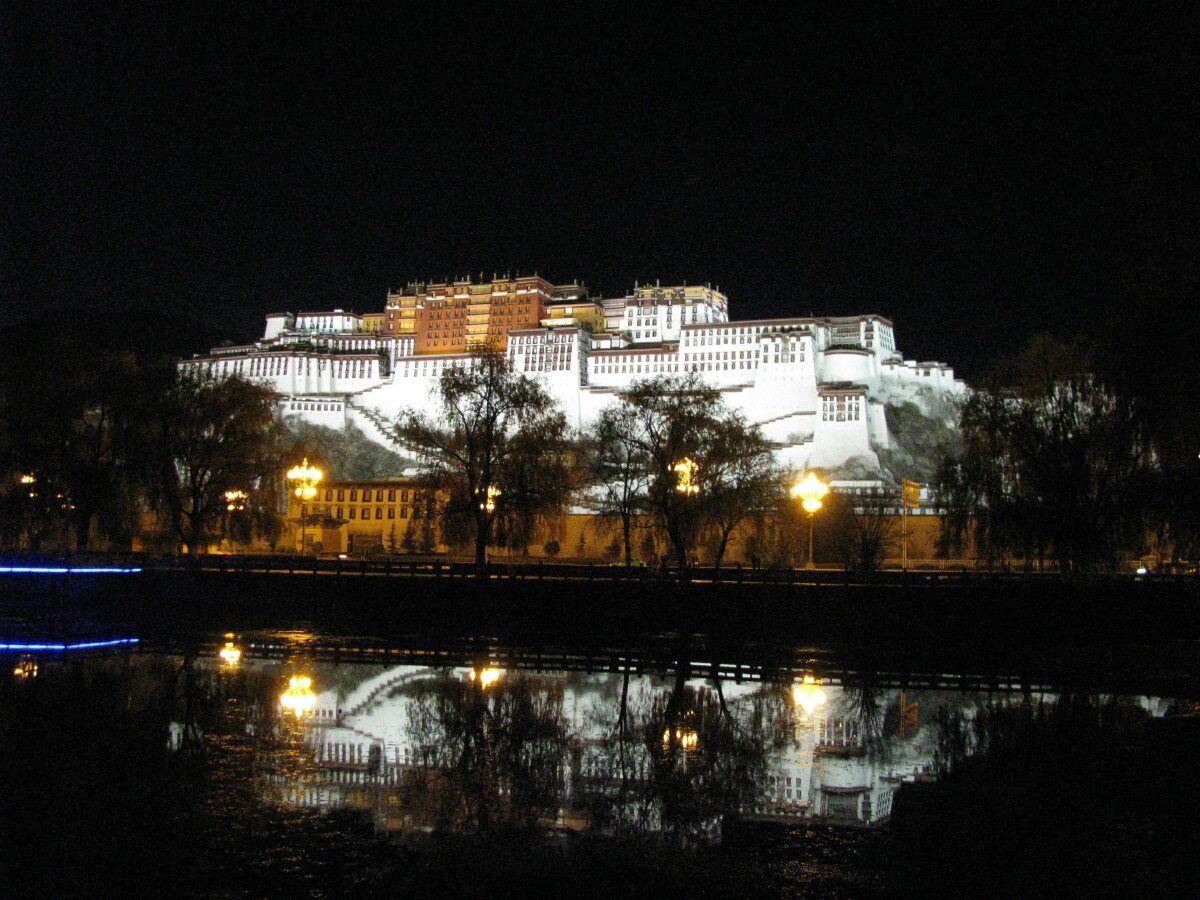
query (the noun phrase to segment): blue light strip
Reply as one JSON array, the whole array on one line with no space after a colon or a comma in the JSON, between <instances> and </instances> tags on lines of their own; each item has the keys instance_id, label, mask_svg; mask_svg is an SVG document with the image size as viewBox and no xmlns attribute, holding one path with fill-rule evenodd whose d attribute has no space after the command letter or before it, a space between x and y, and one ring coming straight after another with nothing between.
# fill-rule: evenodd
<instances>
[{"instance_id":1,"label":"blue light strip","mask_svg":"<svg viewBox=\"0 0 1200 900\"><path fill-rule=\"evenodd\" d=\"M41 566L0 566L0 573L23 574L130 574L143 572L141 567L63 567Z\"/></svg>"},{"instance_id":2,"label":"blue light strip","mask_svg":"<svg viewBox=\"0 0 1200 900\"><path fill-rule=\"evenodd\" d=\"M68 644L64 643L12 643L0 642L0 650L33 651L65 651L101 648L137 644L141 640L135 637L99 641L81 642Z\"/></svg>"}]
</instances>

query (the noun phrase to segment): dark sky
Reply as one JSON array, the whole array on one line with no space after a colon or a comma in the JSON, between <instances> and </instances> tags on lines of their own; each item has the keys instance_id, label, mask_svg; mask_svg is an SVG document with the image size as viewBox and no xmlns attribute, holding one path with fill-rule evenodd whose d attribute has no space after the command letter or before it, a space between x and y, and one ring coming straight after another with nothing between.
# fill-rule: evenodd
<instances>
[{"instance_id":1,"label":"dark sky","mask_svg":"<svg viewBox=\"0 0 1200 900\"><path fill-rule=\"evenodd\" d=\"M0 242L0 313L6 322L53 308L161 307L213 322L238 339L256 335L265 311L302 308L381 309L389 284L498 271L583 279L594 291L619 295L639 280L716 282L729 294L735 317L876 311L893 317L905 355L946 360L969 373L1039 329L1097 334L1128 313L1131 333L1182 331L1175 319L1196 296L1200 17L1194 4L964 4L680 5L654 15L594 2L565 17L513 3L379 13L255 2L239 4L143 4L124 12L106 4L3 4L0 21L4 222Z\"/></svg>"}]
</instances>

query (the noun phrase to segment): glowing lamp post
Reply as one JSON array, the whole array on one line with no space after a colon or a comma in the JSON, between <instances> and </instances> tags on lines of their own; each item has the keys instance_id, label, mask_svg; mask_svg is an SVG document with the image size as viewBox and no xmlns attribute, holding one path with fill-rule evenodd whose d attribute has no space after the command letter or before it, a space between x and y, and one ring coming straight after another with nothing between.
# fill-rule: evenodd
<instances>
[{"instance_id":1,"label":"glowing lamp post","mask_svg":"<svg viewBox=\"0 0 1200 900\"><path fill-rule=\"evenodd\" d=\"M823 499L829 492L829 487L824 483L813 473L809 472L806 476L791 487L790 491L791 497L800 499L804 510L809 514L809 545L806 569L811 570L815 569L813 550L814 516L823 507Z\"/></svg>"},{"instance_id":2,"label":"glowing lamp post","mask_svg":"<svg viewBox=\"0 0 1200 900\"><path fill-rule=\"evenodd\" d=\"M226 502L226 515L224 529L225 539L232 549L233 539L231 532L231 523L229 514L245 510L249 494L245 491L238 489L232 489L224 492L224 498Z\"/></svg>"},{"instance_id":3,"label":"glowing lamp post","mask_svg":"<svg viewBox=\"0 0 1200 900\"><path fill-rule=\"evenodd\" d=\"M699 493L700 489L697 477L699 465L688 456L671 466L676 476L676 491L686 495L694 495Z\"/></svg>"},{"instance_id":4,"label":"glowing lamp post","mask_svg":"<svg viewBox=\"0 0 1200 900\"><path fill-rule=\"evenodd\" d=\"M284 711L292 713L297 718L312 713L316 705L317 699L315 692L311 688L311 677L292 675L289 680L289 685L285 692L280 696L280 704Z\"/></svg>"},{"instance_id":5,"label":"glowing lamp post","mask_svg":"<svg viewBox=\"0 0 1200 900\"><path fill-rule=\"evenodd\" d=\"M486 490L486 494L480 503L479 508L489 513L494 512L496 504L495 502L502 492L496 485L489 485Z\"/></svg>"},{"instance_id":6,"label":"glowing lamp post","mask_svg":"<svg viewBox=\"0 0 1200 900\"><path fill-rule=\"evenodd\" d=\"M315 497L317 492L316 485L323 479L323 471L316 467L310 467L306 457L300 466L294 467L287 472L287 479L295 485L294 492L295 496L301 500L301 553L306 551L306 503Z\"/></svg>"}]
</instances>

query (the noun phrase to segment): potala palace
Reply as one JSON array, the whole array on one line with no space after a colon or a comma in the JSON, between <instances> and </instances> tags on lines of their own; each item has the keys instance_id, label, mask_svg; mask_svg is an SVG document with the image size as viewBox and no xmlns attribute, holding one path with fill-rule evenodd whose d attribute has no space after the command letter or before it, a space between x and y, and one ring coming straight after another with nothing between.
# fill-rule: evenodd
<instances>
[{"instance_id":1,"label":"potala palace","mask_svg":"<svg viewBox=\"0 0 1200 900\"><path fill-rule=\"evenodd\" d=\"M880 315L730 321L727 297L711 286L639 286L627 297L591 298L580 284L555 285L538 276L414 284L388 295L384 312L362 314L341 310L268 314L264 336L250 345L217 347L180 365L217 377L236 373L266 384L279 393L282 414L338 429L354 424L374 440L391 447L388 430L402 409L432 407L437 378L447 367L466 365L473 345L504 347L515 370L540 379L575 425L581 427L634 382L662 375L697 373L777 444L781 462L796 467L838 468L852 462L866 469L879 469L878 452L891 446L885 405L909 401L930 415L966 390L945 363L906 361L898 351L892 323Z\"/></svg>"}]
</instances>

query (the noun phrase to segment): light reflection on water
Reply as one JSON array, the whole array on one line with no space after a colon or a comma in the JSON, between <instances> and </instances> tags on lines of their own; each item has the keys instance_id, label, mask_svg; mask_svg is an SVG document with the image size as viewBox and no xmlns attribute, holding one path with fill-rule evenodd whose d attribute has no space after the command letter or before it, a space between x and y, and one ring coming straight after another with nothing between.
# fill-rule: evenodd
<instances>
[{"instance_id":1,"label":"light reflection on water","mask_svg":"<svg viewBox=\"0 0 1200 900\"><path fill-rule=\"evenodd\" d=\"M27 728L31 758L39 724L48 721L47 741L127 749L166 804L133 827L173 833L196 846L174 850L196 870L193 886L246 870L271 871L270 891L238 886L231 892L272 893L283 882L302 893L379 877L404 859L385 838L421 841L490 834L539 835L541 842L595 837L625 849L649 841L649 870L668 873L670 853L722 848L725 886L766 877L781 890L816 888L855 893L886 889L891 876L885 825L906 788L934 782L1021 724L1053 720L1060 708L1076 714L1078 699L1047 691L902 690L860 671L855 679L834 679L818 673L763 680L720 678L700 663L678 663L669 671L534 671L497 664L484 653L470 666L340 662L314 657L315 634L297 632L266 635L265 642L283 652L252 653L256 638L223 634L201 653L108 655L67 662L41 659L37 678L14 676L3 684L7 705L0 705L3 762L20 765L22 748L11 736ZM1186 703L1157 697L1093 695L1086 702L1099 721L1147 722L1195 710ZM462 850L491 865L513 849ZM505 857L515 871L552 851L542 842L519 864ZM769 829L746 841L746 827ZM136 766L121 777L138 785ZM90 785L82 780L71 788L86 795Z\"/></svg>"},{"instance_id":2,"label":"light reflection on water","mask_svg":"<svg viewBox=\"0 0 1200 900\"><path fill-rule=\"evenodd\" d=\"M1054 706L1057 694L978 695L850 688L820 683L812 677L796 684L724 683L705 678L630 676L621 673L511 672L484 682L472 670L307 662L302 668L314 685L313 707L301 715L281 705L270 719L270 747L287 747L286 754L262 752L264 795L279 803L320 808L348 806L370 810L380 828L392 830L490 827L499 824L613 832L664 832L690 839L714 839L722 817L731 814L783 823L816 820L845 825L871 825L887 819L901 785L931 779L953 762L944 746L947 721L966 729L983 707ZM296 667L252 660L243 664L245 674L273 680ZM1165 715L1171 701L1135 696L1120 701L1155 718ZM975 739L969 737L959 753L972 753ZM216 664L205 659L196 668L216 670Z\"/></svg>"}]
</instances>

